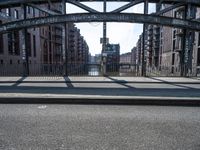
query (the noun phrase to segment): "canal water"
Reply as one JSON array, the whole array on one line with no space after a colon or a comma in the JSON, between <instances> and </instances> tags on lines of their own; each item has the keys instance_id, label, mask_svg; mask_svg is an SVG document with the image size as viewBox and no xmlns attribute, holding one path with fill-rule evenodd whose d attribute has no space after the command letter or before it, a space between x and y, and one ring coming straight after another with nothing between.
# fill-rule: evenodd
<instances>
[{"instance_id":1,"label":"canal water","mask_svg":"<svg viewBox=\"0 0 200 150\"><path fill-rule=\"evenodd\" d=\"M119 71L117 72L113 71L109 72L107 72L107 75L114 76L136 76L136 74L135 69L119 69ZM100 76L102 75L100 65L91 65L90 67L89 65L88 71L88 75L91 76Z\"/></svg>"},{"instance_id":2,"label":"canal water","mask_svg":"<svg viewBox=\"0 0 200 150\"><path fill-rule=\"evenodd\" d=\"M100 66L95 65L91 65L90 67L89 65L88 74L90 76L99 76L101 74L100 67Z\"/></svg>"}]
</instances>

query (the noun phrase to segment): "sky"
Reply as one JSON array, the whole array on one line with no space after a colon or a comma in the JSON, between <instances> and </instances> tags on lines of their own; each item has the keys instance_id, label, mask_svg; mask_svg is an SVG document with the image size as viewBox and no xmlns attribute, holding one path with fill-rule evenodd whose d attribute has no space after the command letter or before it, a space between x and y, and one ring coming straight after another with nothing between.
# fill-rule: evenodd
<instances>
[{"instance_id":1,"label":"sky","mask_svg":"<svg viewBox=\"0 0 200 150\"><path fill-rule=\"evenodd\" d=\"M143 29L143 25L142 24L130 23L115 23L111 22L113 23L107 23L107 38L109 38L109 43L114 44L120 44L120 51L121 55L123 53L130 52L133 47L137 45L136 44L140 34L141 34ZM89 50L92 55L99 54L100 54L102 49L102 45L100 43L100 39L103 35L103 23L76 23L76 25L80 30L81 35L83 36L87 43L89 47ZM66 12L69 13L73 13L88 12L82 9L75 6L67 3L66 6ZM103 3L99 2L84 2L86 3L82 3L98 11L103 11ZM124 2L108 2L107 5L107 11L111 11L117 8L126 4L128 4ZM143 13L143 4L139 4L137 5L132 7L122 12ZM154 12L155 8L154 4L150 4L149 7L149 13Z\"/></svg>"}]
</instances>

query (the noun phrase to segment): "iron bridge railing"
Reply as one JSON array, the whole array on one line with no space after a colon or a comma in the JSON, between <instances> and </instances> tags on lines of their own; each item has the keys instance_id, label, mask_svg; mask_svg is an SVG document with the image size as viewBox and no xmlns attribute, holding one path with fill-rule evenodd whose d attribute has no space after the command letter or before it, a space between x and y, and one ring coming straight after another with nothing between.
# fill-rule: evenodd
<instances>
[{"instance_id":1,"label":"iron bridge railing","mask_svg":"<svg viewBox=\"0 0 200 150\"><path fill-rule=\"evenodd\" d=\"M116 63L112 63L106 64L106 72L104 75L102 72L102 65L97 63L93 64L75 63L68 63L67 65L59 64L46 64L39 63L35 64L29 64L29 76L61 76L65 75L72 76L101 76L105 75L114 76L141 76L141 72L142 66L140 65L131 64L127 63L126 64ZM158 76L173 77L177 77L181 76L180 71L181 73L181 69L180 66L165 66L153 67L148 66L147 68L146 66L146 76ZM23 76L27 74L24 70L24 64L7 64L3 63L5 64L0 64L0 76ZM194 66L189 68L185 66L184 68L184 72L187 72L185 76L200 76L200 66L191 65Z\"/></svg>"}]
</instances>

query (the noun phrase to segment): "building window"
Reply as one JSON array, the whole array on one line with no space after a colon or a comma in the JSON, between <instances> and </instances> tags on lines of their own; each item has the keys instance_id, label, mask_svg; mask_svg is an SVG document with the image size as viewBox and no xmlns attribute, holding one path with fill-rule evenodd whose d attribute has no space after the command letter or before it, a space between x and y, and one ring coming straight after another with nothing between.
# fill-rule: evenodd
<instances>
[{"instance_id":1,"label":"building window","mask_svg":"<svg viewBox=\"0 0 200 150\"><path fill-rule=\"evenodd\" d=\"M176 45L176 41L177 40L173 39L173 51L175 51Z\"/></svg>"},{"instance_id":2,"label":"building window","mask_svg":"<svg viewBox=\"0 0 200 150\"><path fill-rule=\"evenodd\" d=\"M43 44L43 59L44 63L47 63L48 61L48 50L47 41L45 40Z\"/></svg>"},{"instance_id":3,"label":"building window","mask_svg":"<svg viewBox=\"0 0 200 150\"><path fill-rule=\"evenodd\" d=\"M3 46L3 34L0 34L0 54L4 53L3 52L4 47ZM0 24L2 24L2 21L0 21Z\"/></svg>"},{"instance_id":4,"label":"building window","mask_svg":"<svg viewBox=\"0 0 200 150\"><path fill-rule=\"evenodd\" d=\"M174 66L172 66L171 71L171 73L174 73Z\"/></svg>"},{"instance_id":5,"label":"building window","mask_svg":"<svg viewBox=\"0 0 200 150\"><path fill-rule=\"evenodd\" d=\"M15 19L19 19L19 15L18 10L14 10L14 17Z\"/></svg>"},{"instance_id":6,"label":"building window","mask_svg":"<svg viewBox=\"0 0 200 150\"><path fill-rule=\"evenodd\" d=\"M174 65L175 61L175 54L173 52L172 57L172 65Z\"/></svg>"},{"instance_id":7,"label":"building window","mask_svg":"<svg viewBox=\"0 0 200 150\"><path fill-rule=\"evenodd\" d=\"M183 19L184 17L184 10L180 9L176 11L175 14L175 18L178 18Z\"/></svg>"},{"instance_id":8,"label":"building window","mask_svg":"<svg viewBox=\"0 0 200 150\"><path fill-rule=\"evenodd\" d=\"M174 29L173 32L173 38L176 38L176 29Z\"/></svg>"},{"instance_id":9,"label":"building window","mask_svg":"<svg viewBox=\"0 0 200 150\"><path fill-rule=\"evenodd\" d=\"M197 66L200 66L200 48L198 48L197 57Z\"/></svg>"},{"instance_id":10,"label":"building window","mask_svg":"<svg viewBox=\"0 0 200 150\"><path fill-rule=\"evenodd\" d=\"M33 17L35 17L35 9L33 7Z\"/></svg>"},{"instance_id":11,"label":"building window","mask_svg":"<svg viewBox=\"0 0 200 150\"><path fill-rule=\"evenodd\" d=\"M12 64L12 60L10 60L10 64Z\"/></svg>"},{"instance_id":12,"label":"building window","mask_svg":"<svg viewBox=\"0 0 200 150\"><path fill-rule=\"evenodd\" d=\"M2 65L4 63L2 59L0 62Z\"/></svg>"},{"instance_id":13,"label":"building window","mask_svg":"<svg viewBox=\"0 0 200 150\"><path fill-rule=\"evenodd\" d=\"M174 14L174 18L177 18L177 11L175 11Z\"/></svg>"},{"instance_id":14,"label":"building window","mask_svg":"<svg viewBox=\"0 0 200 150\"><path fill-rule=\"evenodd\" d=\"M9 33L7 34L8 42L8 53L11 55L20 55L20 51L19 38L19 32L17 31L13 31L15 32Z\"/></svg>"},{"instance_id":15,"label":"building window","mask_svg":"<svg viewBox=\"0 0 200 150\"><path fill-rule=\"evenodd\" d=\"M13 38L12 33L8 33L7 35L8 41L8 53L12 55L13 53Z\"/></svg>"},{"instance_id":16,"label":"building window","mask_svg":"<svg viewBox=\"0 0 200 150\"><path fill-rule=\"evenodd\" d=\"M14 38L14 54L16 55L20 55L20 46L19 41L20 43L19 38L19 31L15 31L13 32Z\"/></svg>"},{"instance_id":17,"label":"building window","mask_svg":"<svg viewBox=\"0 0 200 150\"><path fill-rule=\"evenodd\" d=\"M198 42L198 46L200 46L200 33L199 31Z\"/></svg>"},{"instance_id":18,"label":"building window","mask_svg":"<svg viewBox=\"0 0 200 150\"><path fill-rule=\"evenodd\" d=\"M20 64L20 60L18 60L18 64Z\"/></svg>"},{"instance_id":19,"label":"building window","mask_svg":"<svg viewBox=\"0 0 200 150\"><path fill-rule=\"evenodd\" d=\"M31 34L29 32L27 35L27 47L28 51L28 55L30 58L32 54L31 53L31 46L32 48L31 42L32 44L31 39Z\"/></svg>"},{"instance_id":20,"label":"building window","mask_svg":"<svg viewBox=\"0 0 200 150\"><path fill-rule=\"evenodd\" d=\"M2 49L4 49L3 44L3 36L4 35L0 34L0 54L3 54L4 50Z\"/></svg>"},{"instance_id":21,"label":"building window","mask_svg":"<svg viewBox=\"0 0 200 150\"><path fill-rule=\"evenodd\" d=\"M27 13L30 14L31 11L29 6L27 6L26 9L27 9Z\"/></svg>"},{"instance_id":22,"label":"building window","mask_svg":"<svg viewBox=\"0 0 200 150\"><path fill-rule=\"evenodd\" d=\"M10 8L6 8L6 14L7 16L11 16L11 9Z\"/></svg>"},{"instance_id":23,"label":"building window","mask_svg":"<svg viewBox=\"0 0 200 150\"><path fill-rule=\"evenodd\" d=\"M36 38L34 34L33 37L33 51L34 55L33 53L34 57L36 57Z\"/></svg>"}]
</instances>

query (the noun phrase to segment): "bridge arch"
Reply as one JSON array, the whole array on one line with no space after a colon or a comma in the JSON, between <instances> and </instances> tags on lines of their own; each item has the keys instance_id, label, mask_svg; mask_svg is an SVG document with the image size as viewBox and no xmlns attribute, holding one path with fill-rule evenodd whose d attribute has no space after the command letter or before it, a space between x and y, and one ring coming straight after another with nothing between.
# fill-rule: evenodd
<instances>
[{"instance_id":1,"label":"bridge arch","mask_svg":"<svg viewBox=\"0 0 200 150\"><path fill-rule=\"evenodd\" d=\"M32 3L40 4L44 3L48 3L48 0L0 0L0 7L5 7L20 6L21 4ZM192 4L198 6L200 6L199 0L162 0L162 3L170 4L174 3L172 4L179 3L185 3ZM107 2L131 2L134 0L107 0ZM79 2L90 2L91 0L74 0L72 1ZM149 0L150 3L158 3L161 1L159 0ZM54 2L60 2L63 0L51 0L52 4ZM97 2L102 2L105 0L92 0L93 3L94 1ZM69 0L65 0L67 4L69 1Z\"/></svg>"},{"instance_id":2,"label":"bridge arch","mask_svg":"<svg viewBox=\"0 0 200 150\"><path fill-rule=\"evenodd\" d=\"M141 23L156 24L166 26L170 26L180 28L186 28L192 30L200 31L200 23L196 21L191 21L174 18L167 17L161 16L151 15L128 13L82 13L79 13L75 14L71 14L57 15L45 17L41 17L23 20L15 21L9 23L1 24L0 27L0 33L4 33L12 30L16 30L24 28L37 27L44 25L68 22L80 23L83 22L105 22L103 21L110 22L120 22L137 23Z\"/></svg>"}]
</instances>

